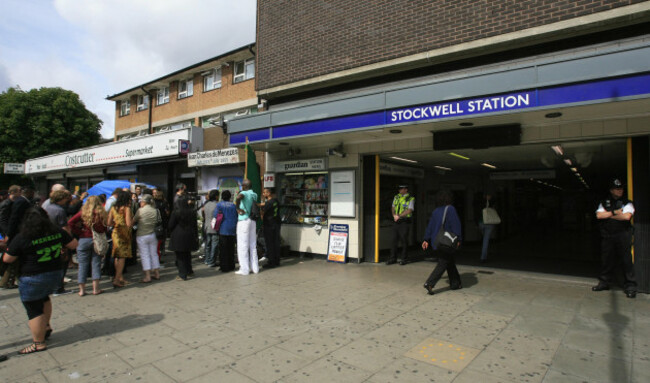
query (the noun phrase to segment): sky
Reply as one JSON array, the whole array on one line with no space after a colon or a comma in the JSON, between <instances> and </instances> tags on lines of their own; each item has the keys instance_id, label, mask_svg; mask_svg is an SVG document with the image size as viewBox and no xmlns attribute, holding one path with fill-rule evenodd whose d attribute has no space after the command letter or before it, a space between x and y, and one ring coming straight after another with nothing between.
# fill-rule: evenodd
<instances>
[{"instance_id":1,"label":"sky","mask_svg":"<svg viewBox=\"0 0 650 383\"><path fill-rule=\"evenodd\" d=\"M95 113L103 122L101 133L104 138L112 138L114 134L115 106L106 97L145 83L180 69L251 43L255 42L256 0L11 0L1 0L0 5L0 92L17 85L24 91L42 87L59 87L76 92L89 110Z\"/></svg>"}]
</instances>

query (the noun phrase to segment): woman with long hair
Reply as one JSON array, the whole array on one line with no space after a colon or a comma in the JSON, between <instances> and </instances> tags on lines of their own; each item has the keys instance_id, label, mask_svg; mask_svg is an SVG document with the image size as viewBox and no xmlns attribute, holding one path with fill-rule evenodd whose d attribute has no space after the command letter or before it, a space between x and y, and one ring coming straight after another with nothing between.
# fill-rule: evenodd
<instances>
[{"instance_id":1,"label":"woman with long hair","mask_svg":"<svg viewBox=\"0 0 650 383\"><path fill-rule=\"evenodd\" d=\"M49 297L50 293L58 287L62 277L61 255L63 248L73 249L77 248L77 241L64 230L55 226L50 220L46 212L42 208L32 207L25 212L20 232L13 238L10 247L3 257L4 262L11 263L18 260L21 271L19 279L19 293L29 319L28 324L32 335L33 343L19 351L20 355L47 350L46 340L52 333L50 322L52 311L52 304Z\"/></svg>"},{"instance_id":2,"label":"woman with long hair","mask_svg":"<svg viewBox=\"0 0 650 383\"><path fill-rule=\"evenodd\" d=\"M171 233L170 248L176 253L176 263L178 270L178 275L176 280L186 280L194 274L191 263L191 252L198 250L198 230L197 226L198 220L197 214L192 200L183 195L178 198L174 204L174 209L171 215L168 228Z\"/></svg>"},{"instance_id":3,"label":"woman with long hair","mask_svg":"<svg viewBox=\"0 0 650 383\"><path fill-rule=\"evenodd\" d=\"M462 287L460 276L455 263L455 259L454 250L443 248L437 248L434 241L439 231L444 230L456 234L458 238L457 246L459 246L462 238L461 233L461 225L459 217L453 205L453 194L448 190L443 189L438 192L435 197L437 207L432 213L426 229L422 245L422 249L426 251L430 247L437 252L438 258L438 264L425 282L424 287L429 295L433 295L433 288L439 280L444 272L447 271L451 288L453 290L461 289Z\"/></svg>"},{"instance_id":4,"label":"woman with long hair","mask_svg":"<svg viewBox=\"0 0 650 383\"><path fill-rule=\"evenodd\" d=\"M115 276L113 280L113 288L125 287L128 283L124 278L123 273L126 258L132 258L131 237L133 223L131 205L132 204L131 193L126 191L120 191L115 202L111 208L108 217L108 226L113 226L112 239L113 243L112 256L114 258L115 270Z\"/></svg>"},{"instance_id":5,"label":"woman with long hair","mask_svg":"<svg viewBox=\"0 0 650 383\"><path fill-rule=\"evenodd\" d=\"M228 189L222 192L222 201L218 203L214 211L213 216L215 219L219 214L223 214L223 219L219 231L219 246L220 268L221 272L227 272L234 271L235 267L235 263L234 254L236 238L236 227L238 220L238 215L236 207L234 203L230 201L232 195Z\"/></svg>"},{"instance_id":6,"label":"woman with long hair","mask_svg":"<svg viewBox=\"0 0 650 383\"><path fill-rule=\"evenodd\" d=\"M158 241L154 232L155 227L158 221L163 221L158 211L154 206L153 197L148 194L144 194L140 202L140 207L137 211L134 217L134 224L137 224L136 238L137 244L140 254L144 277L140 282L145 283L151 282L152 278L156 280L160 279L159 270L160 267L157 252L157 247Z\"/></svg>"},{"instance_id":7,"label":"woman with long hair","mask_svg":"<svg viewBox=\"0 0 650 383\"><path fill-rule=\"evenodd\" d=\"M90 268L92 271L92 277L93 295L97 295L102 293L99 284L101 276L101 259L102 255L97 254L94 249L93 236L93 230L100 234L105 236L106 228L107 214L98 196L90 196L85 203L80 211L76 214L67 222L72 231L78 238L77 256L79 267L78 277L79 291L79 296L86 296L85 287L86 281Z\"/></svg>"}]
</instances>

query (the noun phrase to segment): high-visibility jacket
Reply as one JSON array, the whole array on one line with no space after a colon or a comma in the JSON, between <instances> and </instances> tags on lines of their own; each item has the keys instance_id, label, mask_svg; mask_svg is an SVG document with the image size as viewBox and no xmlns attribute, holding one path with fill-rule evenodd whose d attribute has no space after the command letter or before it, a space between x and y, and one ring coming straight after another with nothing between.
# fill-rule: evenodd
<instances>
[{"instance_id":1,"label":"high-visibility jacket","mask_svg":"<svg viewBox=\"0 0 650 383\"><path fill-rule=\"evenodd\" d=\"M414 198L407 193L406 195L398 194L394 197L393 203L393 207L397 215L401 215L405 210L408 210L410 205ZM412 212L411 212L403 218L412 218Z\"/></svg>"}]
</instances>

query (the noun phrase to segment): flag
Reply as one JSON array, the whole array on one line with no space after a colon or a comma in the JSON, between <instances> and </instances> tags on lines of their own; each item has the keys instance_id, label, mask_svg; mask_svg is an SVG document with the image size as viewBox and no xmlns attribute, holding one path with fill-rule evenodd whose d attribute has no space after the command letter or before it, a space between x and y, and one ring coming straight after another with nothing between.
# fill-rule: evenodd
<instances>
[{"instance_id":1,"label":"flag","mask_svg":"<svg viewBox=\"0 0 650 383\"><path fill-rule=\"evenodd\" d=\"M246 144L245 148L246 154L245 167L245 171L244 178L251 181L251 188L257 195L257 202L259 203L261 200L261 181L260 170L256 160L255 152L250 146L246 138Z\"/></svg>"}]
</instances>

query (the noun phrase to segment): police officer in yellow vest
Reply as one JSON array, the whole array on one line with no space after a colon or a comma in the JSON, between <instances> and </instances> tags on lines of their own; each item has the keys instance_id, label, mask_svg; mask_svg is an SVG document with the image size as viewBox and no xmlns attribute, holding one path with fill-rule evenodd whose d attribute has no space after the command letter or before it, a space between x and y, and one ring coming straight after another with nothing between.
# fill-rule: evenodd
<instances>
[{"instance_id":1,"label":"police officer in yellow vest","mask_svg":"<svg viewBox=\"0 0 650 383\"><path fill-rule=\"evenodd\" d=\"M409 229L411 225L414 208L415 198L409 195L408 190L408 185L404 184L399 185L399 192L394 198L391 209L394 221L392 231L392 245L390 257L386 263L387 265L394 264L396 261L398 242L402 241L402 254L400 262L400 265L405 265L407 262L407 250Z\"/></svg>"}]
</instances>

